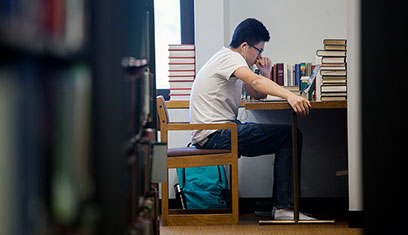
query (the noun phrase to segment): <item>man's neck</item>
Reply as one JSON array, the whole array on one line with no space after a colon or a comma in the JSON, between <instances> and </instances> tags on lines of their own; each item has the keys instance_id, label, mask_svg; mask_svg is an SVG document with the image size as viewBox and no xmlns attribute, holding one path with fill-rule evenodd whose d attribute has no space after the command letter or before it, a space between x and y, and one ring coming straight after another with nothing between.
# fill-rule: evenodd
<instances>
[{"instance_id":1,"label":"man's neck","mask_svg":"<svg viewBox=\"0 0 408 235\"><path fill-rule=\"evenodd\" d=\"M230 47L227 48L230 49L230 50L238 53L243 57L245 58L245 56L243 54L242 50L239 49L241 48L234 48L230 46Z\"/></svg>"}]
</instances>

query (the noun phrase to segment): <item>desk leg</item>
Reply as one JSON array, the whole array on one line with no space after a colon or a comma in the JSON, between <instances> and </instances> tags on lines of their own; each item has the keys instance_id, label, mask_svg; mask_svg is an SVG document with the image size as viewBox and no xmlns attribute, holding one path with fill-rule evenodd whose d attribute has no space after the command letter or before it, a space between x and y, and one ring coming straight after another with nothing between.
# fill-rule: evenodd
<instances>
[{"instance_id":1,"label":"desk leg","mask_svg":"<svg viewBox=\"0 0 408 235\"><path fill-rule=\"evenodd\" d=\"M299 195L300 191L299 182L298 156L297 149L298 149L297 142L297 117L296 112L292 111L292 145L293 167L293 189L294 211L294 220L288 221L266 220L259 220L259 225L280 224L333 224L336 222L333 220L309 220L311 221L303 220L304 221L299 220Z\"/></svg>"},{"instance_id":2,"label":"desk leg","mask_svg":"<svg viewBox=\"0 0 408 235\"><path fill-rule=\"evenodd\" d=\"M297 116L295 112L293 110L292 115L292 153L293 159L292 157L293 165L293 170L292 175L293 173L293 190L294 210L294 220L296 224L299 220L299 181L298 156L297 149L298 151L297 140Z\"/></svg>"}]
</instances>

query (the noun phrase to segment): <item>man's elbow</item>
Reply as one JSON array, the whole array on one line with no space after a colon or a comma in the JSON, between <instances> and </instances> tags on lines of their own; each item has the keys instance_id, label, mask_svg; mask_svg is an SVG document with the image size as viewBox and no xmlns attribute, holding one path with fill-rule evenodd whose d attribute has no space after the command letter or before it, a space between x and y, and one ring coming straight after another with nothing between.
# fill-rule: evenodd
<instances>
[{"instance_id":1,"label":"man's elbow","mask_svg":"<svg viewBox=\"0 0 408 235\"><path fill-rule=\"evenodd\" d=\"M252 80L251 86L255 94L254 93L252 97L256 99L263 99L267 97L267 94L265 94L257 90L262 86L261 81L261 79L259 78Z\"/></svg>"}]
</instances>

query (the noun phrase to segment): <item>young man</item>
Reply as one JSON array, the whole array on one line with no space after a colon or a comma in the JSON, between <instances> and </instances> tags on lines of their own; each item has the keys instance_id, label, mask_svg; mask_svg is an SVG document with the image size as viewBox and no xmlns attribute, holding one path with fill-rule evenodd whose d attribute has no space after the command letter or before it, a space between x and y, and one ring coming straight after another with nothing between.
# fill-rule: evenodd
<instances>
[{"instance_id":1,"label":"young man","mask_svg":"<svg viewBox=\"0 0 408 235\"><path fill-rule=\"evenodd\" d=\"M269 32L262 23L255 19L250 18L243 21L236 27L229 48L224 47L213 55L198 73L192 88L190 104L190 123L218 123L233 122L237 123L238 133L238 152L244 156L255 156L275 153L273 199L273 207L272 216L279 220L293 219L292 153L292 147L291 126L287 125L267 124L243 123L237 120L238 109L241 101L242 88L252 97L257 99L265 98L267 94L281 97L287 100L295 112L300 115L308 115L310 106L309 101L283 88L269 79L272 67L270 59L262 57L264 45L270 39ZM192 143L199 148L207 148L226 149L230 148L230 130L204 130L192 132ZM249 67L255 64L262 71L263 76L255 74ZM299 154L301 153L301 134L298 138ZM313 219L304 215L300 213L300 219Z\"/></svg>"}]
</instances>

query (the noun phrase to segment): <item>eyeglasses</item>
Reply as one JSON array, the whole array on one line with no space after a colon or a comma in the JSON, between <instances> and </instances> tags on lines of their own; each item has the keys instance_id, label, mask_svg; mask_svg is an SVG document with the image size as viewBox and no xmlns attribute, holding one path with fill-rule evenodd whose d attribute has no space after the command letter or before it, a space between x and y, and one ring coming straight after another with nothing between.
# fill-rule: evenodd
<instances>
[{"instance_id":1,"label":"eyeglasses","mask_svg":"<svg viewBox=\"0 0 408 235\"><path fill-rule=\"evenodd\" d=\"M258 55L260 55L264 50L256 47L252 45L247 44L257 50L259 53Z\"/></svg>"}]
</instances>

